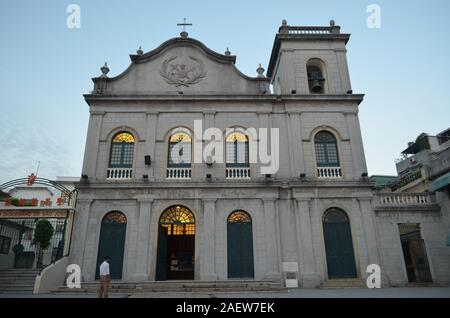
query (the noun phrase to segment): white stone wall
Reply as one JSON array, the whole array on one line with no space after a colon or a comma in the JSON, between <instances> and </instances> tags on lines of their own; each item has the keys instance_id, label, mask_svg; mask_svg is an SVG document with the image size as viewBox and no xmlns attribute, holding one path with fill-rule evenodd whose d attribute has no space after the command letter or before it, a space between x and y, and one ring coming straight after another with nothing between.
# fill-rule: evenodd
<instances>
[{"instance_id":1,"label":"white stone wall","mask_svg":"<svg viewBox=\"0 0 450 318\"><path fill-rule=\"evenodd\" d=\"M324 63L325 94L346 94L351 87L346 56L346 50L344 41L340 40L334 41L311 41L281 41L280 49L280 53L276 62L272 78L273 78L274 90L283 94L291 94L292 90L296 90L296 94L309 94L306 66L309 60L314 59L319 59Z\"/></svg>"},{"instance_id":2,"label":"white stone wall","mask_svg":"<svg viewBox=\"0 0 450 318\"><path fill-rule=\"evenodd\" d=\"M158 223L161 212L173 205L184 205L194 213L196 221L195 256L195 280L227 279L227 216L236 209L243 209L252 216L255 279L281 280L283 263L299 264L299 287L316 287L328 279L322 221L323 213L333 206L343 209L349 215L358 279L365 279L367 264L380 264L392 285L405 283L405 275L396 221L410 219L421 224L429 253L433 277L438 281L448 281L449 250L443 244L443 231L438 217L419 212L413 215L389 212L386 216L375 215L372 205L371 185L360 177L367 170L357 108L363 95L346 94L350 87L344 41L309 41L304 43L289 41L282 43L273 78L274 91L284 96L260 94L256 81L242 76L230 63L195 50L196 44L185 49L163 50L153 60L131 65L128 71L114 79L108 80L108 90L117 96L89 96L90 115L83 170L89 177L88 184L80 183L70 262L82 264L83 280L94 280L101 221L106 212L120 210L128 219L122 280L151 280L155 279ZM222 130L230 127L279 128L280 169L268 183L259 172L260 164L251 164L251 180L226 181L224 164L214 163L210 168L204 163L193 164L192 179L187 181L166 181L168 140L171 129L183 127L193 130L195 119L203 119L203 127L216 127ZM208 79L197 86L175 88L163 82L158 73L160 62L174 53L199 54L209 68ZM130 131L136 138L132 179L119 181L106 180L111 141L114 135L121 131ZM314 134L322 130L330 131L336 137L343 178L336 180L317 179L314 140ZM325 63L326 95L309 97L305 63L311 58L319 58ZM144 155L152 155L152 165L144 165ZM213 173L213 182L206 182L205 173ZM299 180L300 173L306 173L306 180ZM142 180L143 174L149 174L149 181Z\"/></svg>"},{"instance_id":3,"label":"white stone wall","mask_svg":"<svg viewBox=\"0 0 450 318\"><path fill-rule=\"evenodd\" d=\"M450 281L450 268L449 266L450 252L449 248L445 245L447 232L440 213L403 212L377 212L376 224L379 240L379 247L382 258L382 274L387 275L389 282L392 286L399 286L406 285L408 282L401 244L398 223L420 223L421 235L424 240L432 277L434 283L443 284L448 284Z\"/></svg>"}]
</instances>

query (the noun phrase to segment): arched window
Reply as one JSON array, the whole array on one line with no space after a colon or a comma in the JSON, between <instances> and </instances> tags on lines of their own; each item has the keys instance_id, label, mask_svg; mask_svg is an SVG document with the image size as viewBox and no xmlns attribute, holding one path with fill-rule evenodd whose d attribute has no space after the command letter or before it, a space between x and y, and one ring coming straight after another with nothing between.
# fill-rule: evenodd
<instances>
[{"instance_id":1,"label":"arched window","mask_svg":"<svg viewBox=\"0 0 450 318\"><path fill-rule=\"evenodd\" d=\"M233 132L227 136L226 141L226 167L249 167L249 142L248 138L245 134L238 132Z\"/></svg>"},{"instance_id":2,"label":"arched window","mask_svg":"<svg viewBox=\"0 0 450 318\"><path fill-rule=\"evenodd\" d=\"M168 235L195 235L195 219L193 213L187 208L183 206L177 206L173 206L166 209L160 218L160 225L166 227Z\"/></svg>"},{"instance_id":3,"label":"arched window","mask_svg":"<svg viewBox=\"0 0 450 318\"><path fill-rule=\"evenodd\" d=\"M349 223L349 219L347 215L343 210L336 208L330 208L324 213L323 218L323 222L326 223Z\"/></svg>"},{"instance_id":4,"label":"arched window","mask_svg":"<svg viewBox=\"0 0 450 318\"><path fill-rule=\"evenodd\" d=\"M191 167L191 158L192 154L191 137L189 133L183 129L175 132L171 135L169 139L168 160L168 167L178 168L187 167Z\"/></svg>"},{"instance_id":5,"label":"arched window","mask_svg":"<svg viewBox=\"0 0 450 318\"><path fill-rule=\"evenodd\" d=\"M316 59L311 59L313 60L308 61L307 68L307 73L309 89L310 93L317 94L323 94L325 90L324 91L325 85L325 79L323 75L323 64L320 60Z\"/></svg>"},{"instance_id":6,"label":"arched window","mask_svg":"<svg viewBox=\"0 0 450 318\"><path fill-rule=\"evenodd\" d=\"M242 211L236 211L229 215L228 220L229 223L252 223L250 215L246 212Z\"/></svg>"},{"instance_id":7,"label":"arched window","mask_svg":"<svg viewBox=\"0 0 450 318\"><path fill-rule=\"evenodd\" d=\"M321 131L316 134L314 140L315 144L316 160L318 167L339 167L339 158L338 153L337 142L335 136L331 133L327 131Z\"/></svg>"},{"instance_id":8,"label":"arched window","mask_svg":"<svg viewBox=\"0 0 450 318\"><path fill-rule=\"evenodd\" d=\"M123 213L119 212L115 211L117 212L111 212L106 215L105 216L102 221L102 223L111 224L115 223L118 224L123 224L127 223L126 217Z\"/></svg>"},{"instance_id":9,"label":"arched window","mask_svg":"<svg viewBox=\"0 0 450 318\"><path fill-rule=\"evenodd\" d=\"M111 146L109 166L111 168L131 168L133 164L133 159L135 138L131 133L125 132L120 132L114 136Z\"/></svg>"}]
</instances>

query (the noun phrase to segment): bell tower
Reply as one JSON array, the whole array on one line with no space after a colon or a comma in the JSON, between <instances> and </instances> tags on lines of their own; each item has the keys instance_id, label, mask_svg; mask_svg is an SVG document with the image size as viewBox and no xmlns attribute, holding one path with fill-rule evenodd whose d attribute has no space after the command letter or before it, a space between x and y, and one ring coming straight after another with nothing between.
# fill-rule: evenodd
<instances>
[{"instance_id":1,"label":"bell tower","mask_svg":"<svg viewBox=\"0 0 450 318\"><path fill-rule=\"evenodd\" d=\"M351 88L346 55L346 45L351 35L340 33L340 26L335 25L335 21L331 20L329 26L289 26L284 19L275 39L269 64L267 74L272 79L273 93L279 95L296 94L300 95L315 94L338 95L351 93Z\"/></svg>"}]
</instances>

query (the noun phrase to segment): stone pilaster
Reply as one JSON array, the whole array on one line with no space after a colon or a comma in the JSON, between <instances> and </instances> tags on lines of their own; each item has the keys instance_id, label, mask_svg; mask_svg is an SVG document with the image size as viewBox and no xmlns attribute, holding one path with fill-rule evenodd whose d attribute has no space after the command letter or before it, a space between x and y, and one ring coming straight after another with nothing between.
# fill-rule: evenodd
<instances>
[{"instance_id":1,"label":"stone pilaster","mask_svg":"<svg viewBox=\"0 0 450 318\"><path fill-rule=\"evenodd\" d=\"M91 178L97 178L97 161L99 153L99 147L101 134L103 123L104 112L91 112L89 122L88 131L88 135L86 140L86 144L83 165L82 174L86 174Z\"/></svg>"},{"instance_id":2,"label":"stone pilaster","mask_svg":"<svg viewBox=\"0 0 450 318\"><path fill-rule=\"evenodd\" d=\"M347 123L349 133L350 141L350 145L352 154L353 164L354 169L353 170L353 178L357 179L360 178L362 173L367 171L365 160L365 156L363 147L363 143L361 135L361 131L359 125L358 119L356 113L346 113L345 115Z\"/></svg>"},{"instance_id":3,"label":"stone pilaster","mask_svg":"<svg viewBox=\"0 0 450 318\"><path fill-rule=\"evenodd\" d=\"M296 225L300 235L300 242L299 242L302 255L302 268L300 268L302 275L302 280L301 285L305 288L312 288L320 285L320 278L315 268L314 253L312 238L311 221L309 203L309 199L296 199L296 206L295 210L296 220Z\"/></svg>"},{"instance_id":4,"label":"stone pilaster","mask_svg":"<svg viewBox=\"0 0 450 318\"><path fill-rule=\"evenodd\" d=\"M376 231L376 224L374 211L373 211L371 202L371 198L359 198L359 205L361 213L363 230L365 234L366 243L368 258L368 264L378 264L381 268L381 281L383 286L389 286L389 277L385 274L383 270L381 256L379 252L378 245L378 241ZM365 267L360 270L366 274L361 276L367 277L366 269Z\"/></svg>"},{"instance_id":5,"label":"stone pilaster","mask_svg":"<svg viewBox=\"0 0 450 318\"><path fill-rule=\"evenodd\" d=\"M146 152L144 152L144 155L151 155L152 163L150 167L146 168L146 170L148 169L149 180L151 181L155 180L154 173L154 163L156 159L156 138L157 138L156 134L158 115L158 113L154 112L148 112L146 120L147 125L147 129L145 131L145 142L146 140L145 146Z\"/></svg>"},{"instance_id":6,"label":"stone pilaster","mask_svg":"<svg viewBox=\"0 0 450 318\"><path fill-rule=\"evenodd\" d=\"M85 247L88 225L90 212L93 201L92 199L77 199L77 205L74 220L74 225L72 237L71 242L70 257L70 261L72 264L76 264L81 267L82 277L83 282L89 270L93 270L88 268L83 268L83 262L85 258Z\"/></svg>"},{"instance_id":7,"label":"stone pilaster","mask_svg":"<svg viewBox=\"0 0 450 318\"><path fill-rule=\"evenodd\" d=\"M265 222L266 245L267 263L265 277L267 279L276 280L281 278L280 270L280 260L279 239L278 225L279 223L277 210L275 204L276 203L275 199L263 199Z\"/></svg>"},{"instance_id":8,"label":"stone pilaster","mask_svg":"<svg viewBox=\"0 0 450 318\"><path fill-rule=\"evenodd\" d=\"M216 280L217 276L215 267L215 209L216 199L203 199L204 208L203 225L203 235L202 239L203 243L203 247L202 268L200 276L202 280Z\"/></svg>"},{"instance_id":9,"label":"stone pilaster","mask_svg":"<svg viewBox=\"0 0 450 318\"><path fill-rule=\"evenodd\" d=\"M132 275L132 279L137 281L148 280L149 278L149 262L150 240L151 234L150 227L152 204L154 197L150 196L142 196L137 198L140 206L139 211L137 240L136 245L136 266L135 271Z\"/></svg>"}]
</instances>

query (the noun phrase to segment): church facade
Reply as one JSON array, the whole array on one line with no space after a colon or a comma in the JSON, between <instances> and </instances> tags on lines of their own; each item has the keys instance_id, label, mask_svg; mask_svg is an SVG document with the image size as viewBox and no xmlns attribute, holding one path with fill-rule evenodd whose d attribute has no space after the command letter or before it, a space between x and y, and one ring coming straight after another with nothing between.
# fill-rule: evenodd
<instances>
[{"instance_id":1,"label":"church facade","mask_svg":"<svg viewBox=\"0 0 450 318\"><path fill-rule=\"evenodd\" d=\"M448 229L441 220L445 212L435 203L433 195L374 193L368 178L358 113L364 95L352 93L345 47L350 37L331 21L328 27L291 27L284 20L275 38L267 72L260 66L254 78L244 75L235 66L236 57L227 50L223 55L213 51L184 32L145 54L141 49L131 56L131 65L119 76L109 77L107 64L101 68L102 75L93 79L95 89L84 97L91 111L81 181L76 185L79 190L69 262L81 265L83 281L95 281L99 264L107 254L111 259L111 278L124 281L253 279L277 281L296 280L300 287L316 287L334 280L363 282L368 264L379 264L384 285L402 285L412 282L449 283L450 250L445 243ZM198 122L203 132L210 128L222 132L221 141L213 152L214 156L203 158L202 153L211 143L206 134L198 133ZM271 162L254 158L254 148L273 154ZM275 162L276 170L263 169Z\"/></svg>"}]
</instances>

